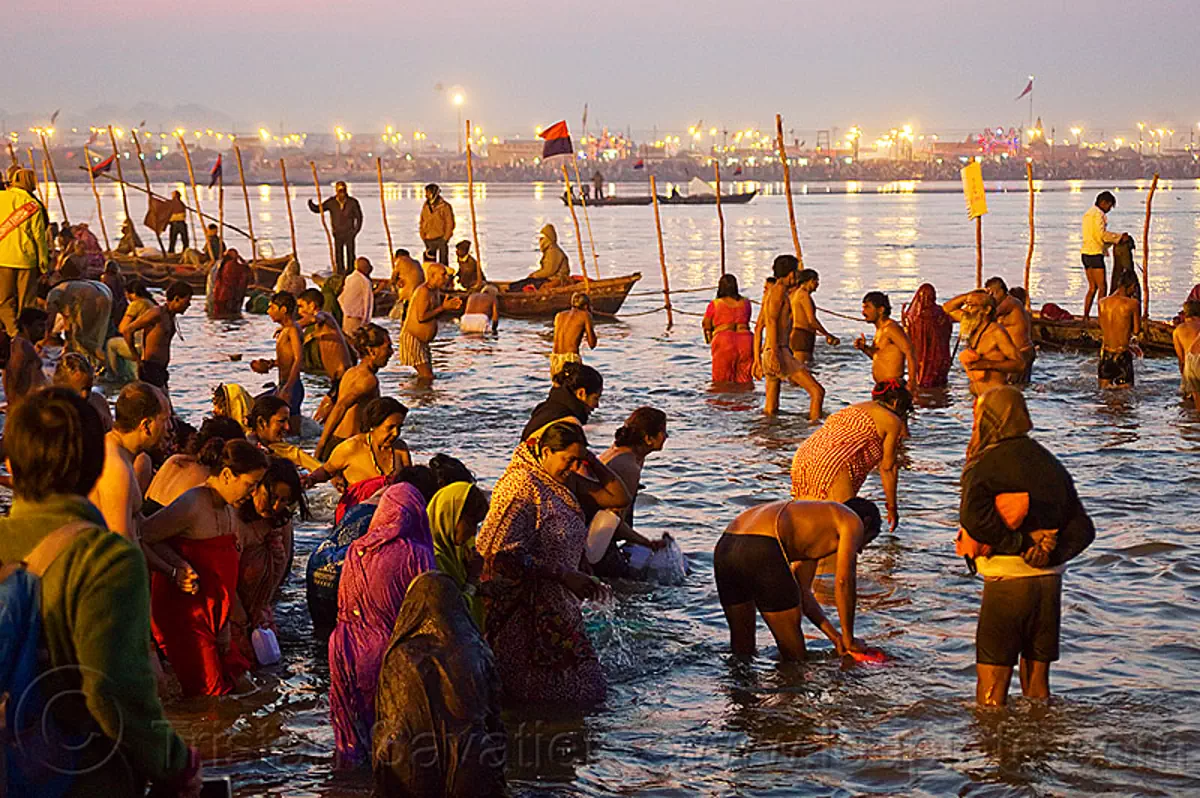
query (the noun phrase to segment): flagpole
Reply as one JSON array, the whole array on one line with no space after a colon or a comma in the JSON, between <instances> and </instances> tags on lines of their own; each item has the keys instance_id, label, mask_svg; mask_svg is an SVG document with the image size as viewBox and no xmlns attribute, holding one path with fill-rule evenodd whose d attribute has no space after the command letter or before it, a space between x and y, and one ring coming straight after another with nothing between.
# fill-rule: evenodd
<instances>
[{"instance_id":1,"label":"flagpole","mask_svg":"<svg viewBox=\"0 0 1200 798\"><path fill-rule=\"evenodd\" d=\"M789 161L787 156L783 133L781 114L776 114L777 143L782 167L789 220L794 247L797 259L801 268L803 268L803 260L800 242L798 236L791 186Z\"/></svg>"},{"instance_id":2,"label":"flagpole","mask_svg":"<svg viewBox=\"0 0 1200 798\"><path fill-rule=\"evenodd\" d=\"M38 133L46 160L55 188L63 218L63 225L68 227L70 226L65 205L65 200L62 194L52 157L48 146L44 132L39 130Z\"/></svg>"},{"instance_id":3,"label":"flagpole","mask_svg":"<svg viewBox=\"0 0 1200 798\"><path fill-rule=\"evenodd\" d=\"M193 166L189 151L182 133L175 133L183 151L193 192L193 196L197 214L201 214L201 208L199 200L197 185L195 179ZM193 247L199 240L196 235L195 222L195 216L190 217L192 228L192 241ZM203 220L201 220L201 225L203 230Z\"/></svg>"},{"instance_id":4,"label":"flagpole","mask_svg":"<svg viewBox=\"0 0 1200 798\"><path fill-rule=\"evenodd\" d=\"M295 226L293 212L290 197L290 187L288 182L285 161L282 157L280 163L286 207L288 215L292 256L296 260L297 247Z\"/></svg>"},{"instance_id":5,"label":"flagpole","mask_svg":"<svg viewBox=\"0 0 1200 798\"><path fill-rule=\"evenodd\" d=\"M108 131L116 165L118 177L120 181L120 190L125 217L132 223L130 211L126 194L120 155L112 125L108 125Z\"/></svg>"},{"instance_id":6,"label":"flagpole","mask_svg":"<svg viewBox=\"0 0 1200 798\"><path fill-rule=\"evenodd\" d=\"M380 201L382 217L387 243L387 249L389 266L391 266L393 258L393 243L389 225L386 204L384 194L384 188L381 157L376 157L378 185L380 194ZM470 170L468 165L468 175Z\"/></svg>"},{"instance_id":7,"label":"flagpole","mask_svg":"<svg viewBox=\"0 0 1200 798\"><path fill-rule=\"evenodd\" d=\"M244 200L247 218L247 229L250 236L252 252L252 257L251 262L258 261L257 242L253 229L252 214L248 191L244 175L243 164L239 146L238 148L235 144L234 149Z\"/></svg>"},{"instance_id":8,"label":"flagpole","mask_svg":"<svg viewBox=\"0 0 1200 798\"><path fill-rule=\"evenodd\" d=\"M588 232L590 246L596 278L600 278L598 259L591 227L586 198L583 194L582 189L582 184L578 167L578 159L572 151L571 156L574 167L577 183L581 188L581 205L583 209L586 227ZM586 268L584 270L586 274Z\"/></svg>"},{"instance_id":9,"label":"flagpole","mask_svg":"<svg viewBox=\"0 0 1200 798\"><path fill-rule=\"evenodd\" d=\"M561 166L566 187L569 208L573 222L575 231L584 282L585 293L590 294L590 284L584 259L584 252L581 232L573 202L572 189L569 179L569 174L566 165Z\"/></svg>"},{"instance_id":10,"label":"flagpole","mask_svg":"<svg viewBox=\"0 0 1200 798\"><path fill-rule=\"evenodd\" d=\"M1029 195L1028 210L1029 241L1025 266L1023 284L1026 294L1025 306L1027 310L1031 307L1031 298L1029 294L1032 262L1035 244L1035 199L1032 164L1030 160L1026 160L1027 173L1028 195Z\"/></svg>"},{"instance_id":11,"label":"flagpole","mask_svg":"<svg viewBox=\"0 0 1200 798\"><path fill-rule=\"evenodd\" d=\"M336 274L335 256L333 239L326 220L323 205L318 174L315 161L310 161L310 165L313 177L322 226L326 235L329 251L330 263L331 271Z\"/></svg>"},{"instance_id":12,"label":"flagpole","mask_svg":"<svg viewBox=\"0 0 1200 798\"><path fill-rule=\"evenodd\" d=\"M20 167L20 162L15 150L13 143L10 140L7 144L11 165L15 167Z\"/></svg>"},{"instance_id":13,"label":"flagpole","mask_svg":"<svg viewBox=\"0 0 1200 798\"><path fill-rule=\"evenodd\" d=\"M140 130L136 128L133 131L133 137L138 157L139 165L145 182L148 204L150 200L154 195L151 188L151 182L146 168L143 154L140 143ZM166 251L166 247L162 239L161 232L156 229L154 231L160 247L160 251L165 255Z\"/></svg>"},{"instance_id":14,"label":"flagpole","mask_svg":"<svg viewBox=\"0 0 1200 798\"><path fill-rule=\"evenodd\" d=\"M716 186L716 208L718 217L719 225L720 259L721 276L724 277L726 273L726 256L725 233L725 226L721 201L721 186L720 177L719 160L714 159L713 163L714 167Z\"/></svg>"},{"instance_id":15,"label":"flagpole","mask_svg":"<svg viewBox=\"0 0 1200 798\"><path fill-rule=\"evenodd\" d=\"M98 218L104 242L104 249L105 253L111 252L111 248L105 225L100 195L96 187L95 178L92 169L91 155L86 146L84 148L85 158L88 168L89 179L92 191L96 202Z\"/></svg>"},{"instance_id":16,"label":"flagpole","mask_svg":"<svg viewBox=\"0 0 1200 798\"><path fill-rule=\"evenodd\" d=\"M650 183L652 202L654 209L658 248L662 277L665 308L667 315L667 329L673 328L673 311L670 296L669 280L665 257L658 199L657 200L655 176L650 174Z\"/></svg>"},{"instance_id":17,"label":"flagpole","mask_svg":"<svg viewBox=\"0 0 1200 798\"><path fill-rule=\"evenodd\" d=\"M39 179L38 174L34 148L30 145L28 152L30 158L31 168L34 174L35 188L38 197L42 204L46 205L45 189L42 187L46 184L44 180Z\"/></svg>"},{"instance_id":18,"label":"flagpole","mask_svg":"<svg viewBox=\"0 0 1200 798\"><path fill-rule=\"evenodd\" d=\"M222 171L218 176L218 223L219 227L218 240L219 244L218 251L213 254L214 263L219 262L223 257L225 248L223 239L224 221L224 189L223 168Z\"/></svg>"},{"instance_id":19,"label":"flagpole","mask_svg":"<svg viewBox=\"0 0 1200 798\"><path fill-rule=\"evenodd\" d=\"M1149 238L1152 208L1152 201L1158 185L1159 175L1156 171L1153 177L1151 185L1147 194L1143 233L1142 260L1143 302L1143 319L1149 319L1150 288L1148 278L1149 244Z\"/></svg>"},{"instance_id":20,"label":"flagpole","mask_svg":"<svg viewBox=\"0 0 1200 798\"><path fill-rule=\"evenodd\" d=\"M198 216L202 221L206 220L214 222L218 221L216 217L209 214L198 211L185 203L184 204L185 210ZM126 187L149 194L149 196L165 201L166 198L152 191L148 191L140 186L135 185L130 183L126 183ZM240 235L249 239L250 235L244 230L232 224L226 223L225 228L232 230ZM117 178L105 173L101 173L97 176L112 182L117 182ZM85 169L85 166L79 165L78 169Z\"/></svg>"}]
</instances>

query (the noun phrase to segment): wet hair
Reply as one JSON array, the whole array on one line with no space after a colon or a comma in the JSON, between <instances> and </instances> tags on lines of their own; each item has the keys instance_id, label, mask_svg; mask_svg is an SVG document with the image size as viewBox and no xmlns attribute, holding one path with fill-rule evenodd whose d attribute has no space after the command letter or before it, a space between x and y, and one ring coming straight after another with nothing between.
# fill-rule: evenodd
<instances>
[{"instance_id":1,"label":"wet hair","mask_svg":"<svg viewBox=\"0 0 1200 798\"><path fill-rule=\"evenodd\" d=\"M805 268L798 272L796 280L796 285L802 285L820 277L815 269Z\"/></svg>"},{"instance_id":2,"label":"wet hair","mask_svg":"<svg viewBox=\"0 0 1200 798\"><path fill-rule=\"evenodd\" d=\"M781 279L786 277L799 268L799 262L797 258L792 255L785 254L777 256L774 260L772 268L773 276L777 279Z\"/></svg>"},{"instance_id":3,"label":"wet hair","mask_svg":"<svg viewBox=\"0 0 1200 798\"><path fill-rule=\"evenodd\" d=\"M591 309L591 299L589 295L583 292L574 292L571 297L571 307L575 309Z\"/></svg>"},{"instance_id":4,"label":"wet hair","mask_svg":"<svg viewBox=\"0 0 1200 798\"><path fill-rule=\"evenodd\" d=\"M1116 204L1116 198L1111 192L1106 190L1099 193L1096 198L1095 203L1097 207L1102 202L1106 202L1111 203L1114 207Z\"/></svg>"},{"instance_id":5,"label":"wet hair","mask_svg":"<svg viewBox=\"0 0 1200 798\"><path fill-rule=\"evenodd\" d=\"M402 248L397 248L394 253L393 258L406 257L411 257L409 250Z\"/></svg>"},{"instance_id":6,"label":"wet hair","mask_svg":"<svg viewBox=\"0 0 1200 798\"><path fill-rule=\"evenodd\" d=\"M191 285L185 281L181 280L176 280L170 284L166 290L165 296L168 301L183 298L190 298L194 296L194 291Z\"/></svg>"},{"instance_id":7,"label":"wet hair","mask_svg":"<svg viewBox=\"0 0 1200 798\"><path fill-rule=\"evenodd\" d=\"M136 381L128 384L122 389L115 403L114 426L117 431L124 433L133 432L143 421L155 418L164 412L166 408L158 389L146 382Z\"/></svg>"},{"instance_id":8,"label":"wet hair","mask_svg":"<svg viewBox=\"0 0 1200 798\"><path fill-rule=\"evenodd\" d=\"M288 402L275 394L266 394L256 398L252 407L246 418L246 424L252 431L256 430L260 422L265 423L283 408L289 408Z\"/></svg>"},{"instance_id":9,"label":"wet hair","mask_svg":"<svg viewBox=\"0 0 1200 798\"><path fill-rule=\"evenodd\" d=\"M287 486L293 498L293 504L298 505L300 519L306 521L311 518L299 472L293 463L285 459L273 456L268 458L267 468L262 482L273 494L273 487L277 484L283 484ZM252 510L254 502L247 502L246 506ZM290 521L291 513L287 516Z\"/></svg>"},{"instance_id":10,"label":"wet hair","mask_svg":"<svg viewBox=\"0 0 1200 798\"><path fill-rule=\"evenodd\" d=\"M476 479L474 475L461 460L449 455L439 453L430 458L428 465L435 478L439 490L448 485L460 482L475 483Z\"/></svg>"},{"instance_id":11,"label":"wet hair","mask_svg":"<svg viewBox=\"0 0 1200 798\"><path fill-rule=\"evenodd\" d=\"M224 443L218 463L214 469L214 473L221 473L227 468L236 476L241 476L259 470L266 470L268 463L266 454L259 448L244 440L231 440Z\"/></svg>"},{"instance_id":12,"label":"wet hair","mask_svg":"<svg viewBox=\"0 0 1200 798\"><path fill-rule=\"evenodd\" d=\"M270 304L273 304L285 310L289 316L294 314L296 310L296 299L290 292L284 291L280 291L271 296Z\"/></svg>"},{"instance_id":13,"label":"wet hair","mask_svg":"<svg viewBox=\"0 0 1200 798\"><path fill-rule=\"evenodd\" d=\"M1009 295L1018 300L1020 303L1025 304L1028 298L1028 294L1024 288L1020 286L1016 286L1008 290Z\"/></svg>"},{"instance_id":14,"label":"wet hair","mask_svg":"<svg viewBox=\"0 0 1200 798\"><path fill-rule=\"evenodd\" d=\"M888 379L876 383L871 394L873 400L893 407L896 414L903 418L907 418L912 408L912 397L905 384L897 379Z\"/></svg>"},{"instance_id":15,"label":"wet hair","mask_svg":"<svg viewBox=\"0 0 1200 798\"><path fill-rule=\"evenodd\" d=\"M156 467L161 467L160 456L167 447L174 452L183 452L190 451L198 434L197 429L176 415L171 419L170 446L162 446L150 453ZM162 462L167 458L163 457Z\"/></svg>"},{"instance_id":16,"label":"wet hair","mask_svg":"<svg viewBox=\"0 0 1200 798\"><path fill-rule=\"evenodd\" d=\"M368 348L378 347L390 340L387 331L375 323L368 323L355 330L352 336L352 343L355 349L361 354Z\"/></svg>"},{"instance_id":17,"label":"wet hair","mask_svg":"<svg viewBox=\"0 0 1200 798\"><path fill-rule=\"evenodd\" d=\"M14 496L29 501L43 501L54 495L88 495L100 476L105 458L104 428L97 412L75 392L61 387L50 387L37 392L10 410L4 432L4 447L11 469Z\"/></svg>"},{"instance_id":18,"label":"wet hair","mask_svg":"<svg viewBox=\"0 0 1200 798\"><path fill-rule=\"evenodd\" d=\"M389 417L395 414L401 414L402 420L408 415L408 408L399 401L391 397L379 397L369 402L365 407L363 413L363 427L367 430L371 430L379 426Z\"/></svg>"},{"instance_id":19,"label":"wet hair","mask_svg":"<svg viewBox=\"0 0 1200 798\"><path fill-rule=\"evenodd\" d=\"M614 433L614 442L616 446L628 447L640 444L650 437L660 434L666 430L667 418L666 413L654 407L644 406L636 409Z\"/></svg>"},{"instance_id":20,"label":"wet hair","mask_svg":"<svg viewBox=\"0 0 1200 798\"><path fill-rule=\"evenodd\" d=\"M87 380L87 389L90 390L94 385L95 372L89 360L79 353L71 352L63 355L56 366L53 379L55 385L65 386L70 375L84 375Z\"/></svg>"},{"instance_id":21,"label":"wet hair","mask_svg":"<svg viewBox=\"0 0 1200 798\"><path fill-rule=\"evenodd\" d=\"M301 292L297 297L297 302L306 302L314 305L319 309L324 308L324 295L318 288L308 288Z\"/></svg>"},{"instance_id":22,"label":"wet hair","mask_svg":"<svg viewBox=\"0 0 1200 798\"><path fill-rule=\"evenodd\" d=\"M718 298L732 298L736 299L740 298L738 282L736 276L729 274L725 274L719 279L716 296Z\"/></svg>"},{"instance_id":23,"label":"wet hair","mask_svg":"<svg viewBox=\"0 0 1200 798\"><path fill-rule=\"evenodd\" d=\"M582 444L585 448L588 444L584 430L576 424L564 421L551 424L542 434L538 440L539 451L561 452L574 444Z\"/></svg>"},{"instance_id":24,"label":"wet hair","mask_svg":"<svg viewBox=\"0 0 1200 798\"><path fill-rule=\"evenodd\" d=\"M889 298L885 293L878 291L871 291L864 295L862 302L865 304L870 304L879 309L883 310L886 315L890 315L892 309Z\"/></svg>"},{"instance_id":25,"label":"wet hair","mask_svg":"<svg viewBox=\"0 0 1200 798\"><path fill-rule=\"evenodd\" d=\"M25 330L37 323L48 322L48 315L45 311L35 307L27 307L22 309L17 319L17 326L18 330Z\"/></svg>"},{"instance_id":26,"label":"wet hair","mask_svg":"<svg viewBox=\"0 0 1200 798\"><path fill-rule=\"evenodd\" d=\"M152 298L147 286L143 279L136 276L127 279L124 284L125 292L141 298L150 299Z\"/></svg>"},{"instance_id":27,"label":"wet hair","mask_svg":"<svg viewBox=\"0 0 1200 798\"><path fill-rule=\"evenodd\" d=\"M195 457L202 465L214 470L220 465L225 444L233 440L244 440L244 432L238 421L226 416L214 416L204 420L199 431L189 447L188 453Z\"/></svg>"},{"instance_id":28,"label":"wet hair","mask_svg":"<svg viewBox=\"0 0 1200 798\"><path fill-rule=\"evenodd\" d=\"M394 484L400 484L405 483L410 484L419 491L426 503L432 500L438 489L437 483L433 472L429 467L421 465L412 465L403 468L397 473Z\"/></svg>"},{"instance_id":29,"label":"wet hair","mask_svg":"<svg viewBox=\"0 0 1200 798\"><path fill-rule=\"evenodd\" d=\"M1190 318L1195 318L1200 317L1200 301L1194 300L1189 300L1183 303L1183 312L1185 317Z\"/></svg>"},{"instance_id":30,"label":"wet hair","mask_svg":"<svg viewBox=\"0 0 1200 798\"><path fill-rule=\"evenodd\" d=\"M603 389L603 379L600 373L594 368L585 364L568 362L560 370L555 378L555 384L566 389L574 395L581 387L588 394L600 393Z\"/></svg>"},{"instance_id":31,"label":"wet hair","mask_svg":"<svg viewBox=\"0 0 1200 798\"><path fill-rule=\"evenodd\" d=\"M861 520L864 530L863 543L864 547L876 539L882 529L882 516L876 504L860 497L854 497L842 503L846 507L855 513Z\"/></svg>"},{"instance_id":32,"label":"wet hair","mask_svg":"<svg viewBox=\"0 0 1200 798\"><path fill-rule=\"evenodd\" d=\"M985 283L985 288L990 288L997 285L1005 294L1009 293L1008 287L1005 281L999 276L994 276L987 279Z\"/></svg>"}]
</instances>

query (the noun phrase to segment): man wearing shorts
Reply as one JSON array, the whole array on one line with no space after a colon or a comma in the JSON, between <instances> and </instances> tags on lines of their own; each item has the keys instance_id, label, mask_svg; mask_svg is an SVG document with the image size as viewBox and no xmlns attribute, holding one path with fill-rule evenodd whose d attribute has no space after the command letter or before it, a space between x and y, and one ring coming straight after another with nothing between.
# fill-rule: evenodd
<instances>
[{"instance_id":1,"label":"man wearing shorts","mask_svg":"<svg viewBox=\"0 0 1200 798\"><path fill-rule=\"evenodd\" d=\"M838 654L866 651L863 643L854 637L857 556L881 531L881 517L874 503L856 497L844 504L824 501L775 501L743 511L726 529L714 548L714 574L720 600L729 626L732 651L739 656L751 656L755 650L756 609L763 617L777 642L780 659L798 661L807 658L801 619L806 617L829 638ZM819 560L836 554L836 604L843 629L839 632L826 617L811 590Z\"/></svg>"},{"instance_id":2,"label":"man wearing shorts","mask_svg":"<svg viewBox=\"0 0 1200 798\"><path fill-rule=\"evenodd\" d=\"M770 416L778 412L781 383L786 380L805 389L810 395L810 421L818 421L821 417L822 407L825 390L810 374L805 364L795 358L789 346L787 337L790 330L789 294L797 284L799 262L793 255L779 255L773 263L774 282L767 288L756 325L754 341L754 374L766 381L765 413Z\"/></svg>"},{"instance_id":3,"label":"man wearing shorts","mask_svg":"<svg viewBox=\"0 0 1200 798\"><path fill-rule=\"evenodd\" d=\"M1107 214L1117 204L1112 192L1104 191L1097 195L1094 206L1084 214L1082 222L1082 235L1081 258L1088 284L1084 305L1083 320L1088 321L1093 301L1098 297L1103 299L1107 294L1105 263L1104 255L1108 248L1128 235L1127 233L1110 233L1107 229Z\"/></svg>"}]
</instances>

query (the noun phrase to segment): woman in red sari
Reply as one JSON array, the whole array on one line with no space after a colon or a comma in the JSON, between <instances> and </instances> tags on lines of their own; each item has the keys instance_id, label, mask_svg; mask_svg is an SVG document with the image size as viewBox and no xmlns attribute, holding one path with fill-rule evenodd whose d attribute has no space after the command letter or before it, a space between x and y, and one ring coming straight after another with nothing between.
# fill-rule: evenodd
<instances>
[{"instance_id":1,"label":"woman in red sari","mask_svg":"<svg viewBox=\"0 0 1200 798\"><path fill-rule=\"evenodd\" d=\"M902 315L904 326L912 343L914 362L912 368L915 373L915 383L918 388L938 388L946 386L952 361L950 349L950 340L953 322L938 303L935 288L927 282L919 287L912 301L905 309Z\"/></svg>"},{"instance_id":2,"label":"woman in red sari","mask_svg":"<svg viewBox=\"0 0 1200 798\"><path fill-rule=\"evenodd\" d=\"M729 274L720 277L716 297L708 306L702 322L706 340L711 344L712 368L712 382L719 383L753 384L753 335L750 330L751 306L749 299L740 296L736 276Z\"/></svg>"},{"instance_id":3,"label":"woman in red sari","mask_svg":"<svg viewBox=\"0 0 1200 798\"><path fill-rule=\"evenodd\" d=\"M156 570L151 576L151 618L153 630L178 678L185 696L231 694L250 665L231 639L231 619L244 622L245 614L238 596L239 555L237 506L251 495L267 470L266 456L253 445L241 440L226 443L220 465L203 485L191 489L147 519L142 528L142 545L171 548L176 556L167 555L167 561L185 560L185 565L165 574Z\"/></svg>"}]
</instances>

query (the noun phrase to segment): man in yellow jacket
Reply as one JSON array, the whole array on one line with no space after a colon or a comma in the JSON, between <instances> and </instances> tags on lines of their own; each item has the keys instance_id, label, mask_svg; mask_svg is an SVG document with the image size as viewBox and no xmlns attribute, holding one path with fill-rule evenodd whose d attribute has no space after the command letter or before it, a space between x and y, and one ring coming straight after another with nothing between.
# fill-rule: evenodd
<instances>
[{"instance_id":1,"label":"man in yellow jacket","mask_svg":"<svg viewBox=\"0 0 1200 798\"><path fill-rule=\"evenodd\" d=\"M35 195L36 177L31 169L17 169L11 174L9 188L0 191L0 321L11 336L17 335L16 320L22 308L34 305L39 277L50 269L49 256L48 222L46 211Z\"/></svg>"},{"instance_id":2,"label":"man in yellow jacket","mask_svg":"<svg viewBox=\"0 0 1200 798\"><path fill-rule=\"evenodd\" d=\"M432 182L425 187L426 202L422 206L419 223L419 234L425 246L426 251L433 253L441 264L448 265L448 243L455 229L455 220L452 208L441 196L440 187Z\"/></svg>"}]
</instances>

